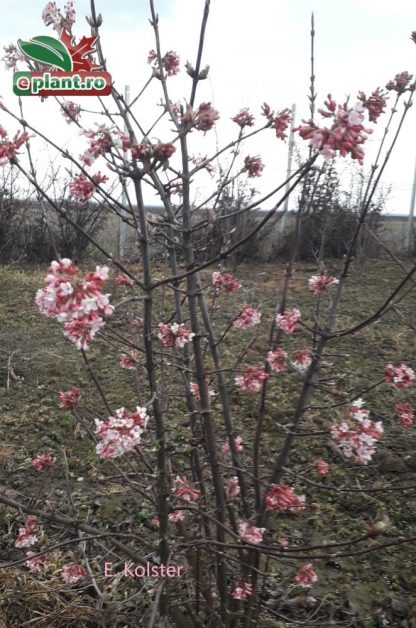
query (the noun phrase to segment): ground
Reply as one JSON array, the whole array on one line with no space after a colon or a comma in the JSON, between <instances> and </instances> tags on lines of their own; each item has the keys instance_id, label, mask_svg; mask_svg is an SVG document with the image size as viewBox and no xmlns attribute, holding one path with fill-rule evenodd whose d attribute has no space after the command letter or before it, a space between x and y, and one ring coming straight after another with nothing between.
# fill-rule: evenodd
<instances>
[{"instance_id":1,"label":"ground","mask_svg":"<svg viewBox=\"0 0 416 628\"><path fill-rule=\"evenodd\" d=\"M298 439L290 460L290 469L297 474L296 485L306 496L309 508L297 515L280 515L274 522L276 538L286 537L293 546L348 541L368 532L374 522L389 518L386 533L347 548L356 551L416 536L416 451L414 440L416 427L402 428L394 417L393 405L404 399L414 406L414 391L399 396L385 384L372 388L382 378L385 363L404 363L416 370L414 296L409 292L397 306L371 326L354 335L335 341L327 352L323 372L331 375L326 392L317 394L302 426L305 435ZM45 268L8 266L0 269L0 481L17 500L22 493L47 508L54 503L63 513L75 512L102 527L116 519L124 531L131 525L145 535L150 532L151 514L147 506L135 501L108 465L98 459L90 442L76 426L72 414L58 409L58 392L79 385L85 402L97 408L101 401L91 385L77 350L62 336L61 325L40 315L34 303L34 293L42 286ZM416 624L416 587L414 541L351 557L322 558L314 561L320 580L311 593L317 602L312 613L293 603L293 565L281 564L272 587L264 591L265 603L273 618L259 619L259 626L338 626L415 628ZM63 586L57 575L65 560L73 560L71 545L54 558L54 569L47 585L23 565L0 570L0 626L140 626L138 609L152 596L151 585L144 592L122 582L103 583L104 553L91 565L99 583L106 587L107 598L103 608L92 587L80 590ZM385 431L377 456L365 467L343 457L330 439L328 429L332 421L344 418L344 406L330 411L318 408L322 403L342 397L362 393L374 420L383 420ZM358 264L359 275L348 283L337 324L339 328L349 327L370 315L385 299L403 273L393 261L372 260ZM243 294L229 298L216 316L217 333L236 315L242 300L263 310L263 322L272 316L283 276L283 264L254 265L240 265L235 274L243 284ZM266 477L291 415L301 381L296 372L285 372L273 381L262 443L262 475ZM134 374L120 370L117 351L105 352L102 339L91 348L90 357L115 407L130 406L137 401ZM232 364L244 354L243 363L260 364L266 347L268 327L264 325L259 333L230 331L224 349L225 360ZM25 556L13 543L23 516L0 505L0 561L15 561ZM256 396L241 393L231 384L234 415L247 452L253 439ZM307 278L317 270L311 265L300 264L293 280L289 306L301 308L303 321L312 320L314 299L307 288ZM181 400L169 419L169 437L178 456L187 452L187 422ZM30 463L34 454L52 452L60 463L48 474L39 474ZM313 474L312 461L323 457L332 467L325 479ZM58 543L64 539L63 531L46 524L44 544ZM286 342L287 351L307 345L307 331L303 330ZM107 325L112 331L123 330L127 323L121 314ZM373 490L392 486L414 486L407 491ZM121 298L122 288L109 289ZM219 447L225 434L218 428Z\"/></svg>"}]
</instances>

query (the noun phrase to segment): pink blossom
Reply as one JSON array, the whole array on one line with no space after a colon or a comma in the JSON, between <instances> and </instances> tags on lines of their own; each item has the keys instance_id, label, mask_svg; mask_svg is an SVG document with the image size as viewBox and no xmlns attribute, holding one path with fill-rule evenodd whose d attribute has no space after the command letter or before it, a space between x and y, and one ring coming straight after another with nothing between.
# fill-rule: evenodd
<instances>
[{"instance_id":1,"label":"pink blossom","mask_svg":"<svg viewBox=\"0 0 416 628\"><path fill-rule=\"evenodd\" d=\"M275 130L277 138L284 140L287 136L285 132L290 124L292 117L291 111L287 108L283 110L276 115L271 109L267 103L264 103L262 107L262 115L266 117L268 120L271 128Z\"/></svg>"},{"instance_id":2,"label":"pink blossom","mask_svg":"<svg viewBox=\"0 0 416 628\"><path fill-rule=\"evenodd\" d=\"M39 455L35 457L32 461L32 465L36 468L36 470L40 472L44 470L53 466L55 461L51 454L42 454L44 455Z\"/></svg>"},{"instance_id":3,"label":"pink blossom","mask_svg":"<svg viewBox=\"0 0 416 628\"><path fill-rule=\"evenodd\" d=\"M402 363L400 366L394 366L390 363L386 365L385 370L384 378L385 382L391 384L396 390L405 389L409 388L415 378L415 374L413 370L409 367Z\"/></svg>"},{"instance_id":4,"label":"pink blossom","mask_svg":"<svg viewBox=\"0 0 416 628\"><path fill-rule=\"evenodd\" d=\"M225 484L225 492L228 497L235 497L239 495L240 493L240 488L239 481L237 476L233 476L229 478L228 478Z\"/></svg>"},{"instance_id":5,"label":"pink blossom","mask_svg":"<svg viewBox=\"0 0 416 628\"><path fill-rule=\"evenodd\" d=\"M262 382L268 379L269 375L266 373L262 367L246 366L244 374L238 375L234 378L235 383L242 391L249 392L256 392L260 390L262 386Z\"/></svg>"},{"instance_id":6,"label":"pink blossom","mask_svg":"<svg viewBox=\"0 0 416 628\"><path fill-rule=\"evenodd\" d=\"M289 334L293 334L296 328L298 320L301 318L301 312L297 309L290 309L292 310L287 310L282 314L277 314L275 320L276 326L280 329L285 333Z\"/></svg>"},{"instance_id":7,"label":"pink blossom","mask_svg":"<svg viewBox=\"0 0 416 628\"><path fill-rule=\"evenodd\" d=\"M253 308L246 304L244 304L240 313L237 318L233 322L233 327L239 329L245 329L256 325L260 323L261 317L261 312Z\"/></svg>"},{"instance_id":8,"label":"pink blossom","mask_svg":"<svg viewBox=\"0 0 416 628\"><path fill-rule=\"evenodd\" d=\"M318 577L315 571L312 563L308 563L301 566L298 571L295 577L295 582L303 587L309 587L314 584L318 581Z\"/></svg>"},{"instance_id":9,"label":"pink blossom","mask_svg":"<svg viewBox=\"0 0 416 628\"><path fill-rule=\"evenodd\" d=\"M317 295L322 293L326 288L339 283L339 280L331 276L326 276L323 272L319 275L315 275L311 277L308 281L309 288L313 293Z\"/></svg>"},{"instance_id":10,"label":"pink blossom","mask_svg":"<svg viewBox=\"0 0 416 628\"><path fill-rule=\"evenodd\" d=\"M16 133L16 134L12 140L7 139L8 134L6 130L2 127L0 127L0 135L1 139L0 144L0 165L3 165L10 161L14 159L18 150L23 144L29 140L29 134L25 131Z\"/></svg>"},{"instance_id":11,"label":"pink blossom","mask_svg":"<svg viewBox=\"0 0 416 628\"><path fill-rule=\"evenodd\" d=\"M62 580L67 584L73 584L77 582L82 578L88 575L88 571L80 565L74 564L70 564L64 566L60 573Z\"/></svg>"},{"instance_id":12,"label":"pink blossom","mask_svg":"<svg viewBox=\"0 0 416 628\"><path fill-rule=\"evenodd\" d=\"M248 173L248 177L253 178L261 176L261 174L265 166L262 162L260 156L251 157L247 156L244 161L244 168Z\"/></svg>"},{"instance_id":13,"label":"pink blossom","mask_svg":"<svg viewBox=\"0 0 416 628\"><path fill-rule=\"evenodd\" d=\"M389 81L386 86L386 89L390 91L395 91L399 94L401 94L408 90L411 86L409 85L412 80L413 76L406 71L400 73L395 76L394 80Z\"/></svg>"},{"instance_id":14,"label":"pink blossom","mask_svg":"<svg viewBox=\"0 0 416 628\"><path fill-rule=\"evenodd\" d=\"M88 148L80 158L83 163L88 166L92 165L99 156L104 156L114 148L123 151L129 149L129 138L121 131L117 127L104 124L96 124L97 129L84 131L83 133L89 140Z\"/></svg>"},{"instance_id":15,"label":"pink blossom","mask_svg":"<svg viewBox=\"0 0 416 628\"><path fill-rule=\"evenodd\" d=\"M176 52L172 51L168 51L162 58L162 66L166 72L167 76L173 76L178 74L179 70L180 59ZM157 59L157 55L155 51L151 50L148 55L148 63L153 65L153 69L157 77L158 76L159 70Z\"/></svg>"},{"instance_id":16,"label":"pink blossom","mask_svg":"<svg viewBox=\"0 0 416 628\"><path fill-rule=\"evenodd\" d=\"M126 274L125 273L121 273L114 279L115 283L120 286L133 286L134 284L134 280Z\"/></svg>"},{"instance_id":17,"label":"pink blossom","mask_svg":"<svg viewBox=\"0 0 416 628\"><path fill-rule=\"evenodd\" d=\"M235 447L237 452L241 452L244 448L243 446L242 439L240 436L238 436L234 438ZM230 453L231 450L230 445L228 440L226 440L223 445L222 448L222 452L225 453Z\"/></svg>"},{"instance_id":18,"label":"pink blossom","mask_svg":"<svg viewBox=\"0 0 416 628\"><path fill-rule=\"evenodd\" d=\"M365 465L370 461L376 450L376 444L383 434L382 422L373 422L368 418L369 414L367 410L363 407L360 399L352 407L349 413L349 421L344 421L339 424L333 424L331 428L331 435L338 444L347 458L353 457L358 462Z\"/></svg>"},{"instance_id":19,"label":"pink blossom","mask_svg":"<svg viewBox=\"0 0 416 628\"><path fill-rule=\"evenodd\" d=\"M158 161L165 162L173 155L176 150L175 146L170 143L159 143L153 147L153 154L154 158Z\"/></svg>"},{"instance_id":20,"label":"pink blossom","mask_svg":"<svg viewBox=\"0 0 416 628\"><path fill-rule=\"evenodd\" d=\"M145 137L145 140L139 144L131 145L131 154L133 158L138 159L142 161L148 161L153 155L153 150L152 146Z\"/></svg>"},{"instance_id":21,"label":"pink blossom","mask_svg":"<svg viewBox=\"0 0 416 628\"><path fill-rule=\"evenodd\" d=\"M64 6L64 15L62 15L59 8L57 7L56 2L48 2L42 13L42 18L46 26L52 25L53 29L60 33L63 28L69 31L76 20L76 14L73 1L69 0Z\"/></svg>"},{"instance_id":22,"label":"pink blossom","mask_svg":"<svg viewBox=\"0 0 416 628\"><path fill-rule=\"evenodd\" d=\"M248 108L242 108L239 113L235 115L232 119L235 123L239 125L242 130L245 126L252 127L254 124L254 117L251 113L250 115Z\"/></svg>"},{"instance_id":23,"label":"pink blossom","mask_svg":"<svg viewBox=\"0 0 416 628\"><path fill-rule=\"evenodd\" d=\"M159 331L158 337L162 342L164 346L168 348L177 347L183 348L185 344L191 341L195 334L187 329L184 324L176 324L178 323L169 324L159 323Z\"/></svg>"},{"instance_id":24,"label":"pink blossom","mask_svg":"<svg viewBox=\"0 0 416 628\"><path fill-rule=\"evenodd\" d=\"M219 113L211 105L211 103L201 103L194 117L194 125L196 129L206 132L212 129L216 120L219 119Z\"/></svg>"},{"instance_id":25,"label":"pink blossom","mask_svg":"<svg viewBox=\"0 0 416 628\"><path fill-rule=\"evenodd\" d=\"M330 128L326 127L318 127L314 121L306 122L296 129L302 138L309 141L310 146L319 149L326 159L334 157L337 151L344 157L350 154L352 158L357 160L362 165L363 163L364 153L361 147L368 138L371 130L365 129L363 125L364 117L363 113L364 108L361 102L357 102L354 107L348 107L348 104L338 105L332 99L330 94L325 104L326 109L320 109L318 110L325 119L332 118L332 125Z\"/></svg>"},{"instance_id":26,"label":"pink blossom","mask_svg":"<svg viewBox=\"0 0 416 628\"><path fill-rule=\"evenodd\" d=\"M364 107L368 110L369 114L369 120L375 123L381 114L383 113L387 103L386 98L386 94L379 87L367 98L362 91L359 92L358 99L362 102Z\"/></svg>"},{"instance_id":27,"label":"pink blossom","mask_svg":"<svg viewBox=\"0 0 416 628\"><path fill-rule=\"evenodd\" d=\"M18 534L14 545L18 548L29 547L37 543L39 539L33 532L37 524L37 517L33 515L30 515L26 517L24 526L19 527Z\"/></svg>"},{"instance_id":28,"label":"pink blossom","mask_svg":"<svg viewBox=\"0 0 416 628\"><path fill-rule=\"evenodd\" d=\"M137 365L137 361L136 359L139 354L140 353L136 350L132 350L130 354L122 354L120 358L119 363L122 368L127 370L129 369L133 370L136 369Z\"/></svg>"},{"instance_id":29,"label":"pink blossom","mask_svg":"<svg viewBox=\"0 0 416 628\"><path fill-rule=\"evenodd\" d=\"M62 114L69 125L72 122L76 122L80 119L81 106L73 102L69 101L63 101L62 106Z\"/></svg>"},{"instance_id":30,"label":"pink blossom","mask_svg":"<svg viewBox=\"0 0 416 628\"><path fill-rule=\"evenodd\" d=\"M59 407L66 410L71 410L77 407L79 403L80 399L80 389L76 387L72 387L69 391L59 393L60 404Z\"/></svg>"},{"instance_id":31,"label":"pink blossom","mask_svg":"<svg viewBox=\"0 0 416 628\"><path fill-rule=\"evenodd\" d=\"M208 158L206 154L204 157L200 154L196 156L192 156L188 159L192 162L191 163L198 167L198 168L205 169L211 177L213 176L215 172L215 168L208 160Z\"/></svg>"},{"instance_id":32,"label":"pink blossom","mask_svg":"<svg viewBox=\"0 0 416 628\"><path fill-rule=\"evenodd\" d=\"M45 281L45 287L37 292L35 301L43 315L55 318L60 322L64 322L64 334L80 349L88 349L88 344L94 337L100 328L104 325L104 321L100 315L111 315L114 308L109 303L109 295L104 295L101 291L105 281L108 277L108 267L97 266L95 271L88 274L83 278L79 277L80 271L72 264L71 260L65 258L59 261L52 262L48 270Z\"/></svg>"},{"instance_id":33,"label":"pink blossom","mask_svg":"<svg viewBox=\"0 0 416 628\"><path fill-rule=\"evenodd\" d=\"M400 423L403 427L410 427L413 423L414 417L414 413L409 403L405 402L395 404L395 412L398 419Z\"/></svg>"},{"instance_id":34,"label":"pink blossom","mask_svg":"<svg viewBox=\"0 0 416 628\"><path fill-rule=\"evenodd\" d=\"M269 365L271 370L275 372L281 372L285 369L286 365L287 352L280 348L278 348L274 351L269 351L267 357L267 362Z\"/></svg>"},{"instance_id":35,"label":"pink blossom","mask_svg":"<svg viewBox=\"0 0 416 628\"><path fill-rule=\"evenodd\" d=\"M295 350L292 355L292 366L298 371L303 374L307 371L312 361L312 355L310 349L302 349L298 350Z\"/></svg>"},{"instance_id":36,"label":"pink blossom","mask_svg":"<svg viewBox=\"0 0 416 628\"><path fill-rule=\"evenodd\" d=\"M257 545L261 543L263 539L263 535L266 530L265 528L261 528L251 525L250 523L240 519L237 521L238 533L241 539L249 543Z\"/></svg>"},{"instance_id":37,"label":"pink blossom","mask_svg":"<svg viewBox=\"0 0 416 628\"><path fill-rule=\"evenodd\" d=\"M32 573L41 573L42 570L47 570L49 566L48 554L42 554L36 557L36 553L29 550L26 554L27 558L26 565Z\"/></svg>"},{"instance_id":38,"label":"pink blossom","mask_svg":"<svg viewBox=\"0 0 416 628\"><path fill-rule=\"evenodd\" d=\"M116 458L132 451L141 441L142 434L148 423L148 417L146 407L137 407L136 412L130 413L123 407L115 411L116 416L111 416L105 421L95 419L96 427L96 433L100 442L96 446L96 453L102 458Z\"/></svg>"},{"instance_id":39,"label":"pink blossom","mask_svg":"<svg viewBox=\"0 0 416 628\"><path fill-rule=\"evenodd\" d=\"M108 181L108 177L98 172L89 179L83 174L76 174L73 179L69 184L69 188L72 196L81 202L86 202L92 198L98 185L107 181Z\"/></svg>"},{"instance_id":40,"label":"pink blossom","mask_svg":"<svg viewBox=\"0 0 416 628\"><path fill-rule=\"evenodd\" d=\"M4 46L5 55L2 59L7 70L8 69L16 69L17 63L25 60L25 56L20 51L13 43L8 46Z\"/></svg>"},{"instance_id":41,"label":"pink blossom","mask_svg":"<svg viewBox=\"0 0 416 628\"><path fill-rule=\"evenodd\" d=\"M232 293L239 289L241 286L240 282L229 273L222 274L221 272L215 271L212 275L212 281L214 286L219 293Z\"/></svg>"},{"instance_id":42,"label":"pink blossom","mask_svg":"<svg viewBox=\"0 0 416 628\"><path fill-rule=\"evenodd\" d=\"M172 490L175 496L187 502L195 501L199 499L201 495L201 491L191 487L188 480L186 476L176 476L175 484Z\"/></svg>"},{"instance_id":43,"label":"pink blossom","mask_svg":"<svg viewBox=\"0 0 416 628\"><path fill-rule=\"evenodd\" d=\"M239 579L236 583L233 591L231 594L234 599L241 600L245 600L249 598L252 594L253 590L252 584L243 580L244 579Z\"/></svg>"},{"instance_id":44,"label":"pink blossom","mask_svg":"<svg viewBox=\"0 0 416 628\"><path fill-rule=\"evenodd\" d=\"M292 512L297 512L305 508L305 495L296 495L291 487L285 484L274 484L265 495L265 504L267 510L275 510L282 512L289 509Z\"/></svg>"},{"instance_id":45,"label":"pink blossom","mask_svg":"<svg viewBox=\"0 0 416 628\"><path fill-rule=\"evenodd\" d=\"M319 475L323 476L327 475L328 472L330 468L330 465L322 459L319 459L314 462L314 467L316 471Z\"/></svg>"},{"instance_id":46,"label":"pink blossom","mask_svg":"<svg viewBox=\"0 0 416 628\"><path fill-rule=\"evenodd\" d=\"M181 510L176 510L174 511L168 515L168 520L173 523L177 523L183 521L184 519L184 512Z\"/></svg>"}]
</instances>

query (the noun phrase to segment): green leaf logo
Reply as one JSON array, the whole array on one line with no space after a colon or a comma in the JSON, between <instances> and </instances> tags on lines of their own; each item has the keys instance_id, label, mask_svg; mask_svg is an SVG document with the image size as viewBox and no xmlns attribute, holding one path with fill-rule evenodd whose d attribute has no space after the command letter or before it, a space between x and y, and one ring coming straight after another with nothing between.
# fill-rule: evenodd
<instances>
[{"instance_id":1,"label":"green leaf logo","mask_svg":"<svg viewBox=\"0 0 416 628\"><path fill-rule=\"evenodd\" d=\"M38 36L33 38L28 42L20 40L18 42L19 48L23 54L32 59L39 62L56 67L68 72L72 71L73 67L72 58L66 46L61 41L49 36Z\"/></svg>"}]
</instances>

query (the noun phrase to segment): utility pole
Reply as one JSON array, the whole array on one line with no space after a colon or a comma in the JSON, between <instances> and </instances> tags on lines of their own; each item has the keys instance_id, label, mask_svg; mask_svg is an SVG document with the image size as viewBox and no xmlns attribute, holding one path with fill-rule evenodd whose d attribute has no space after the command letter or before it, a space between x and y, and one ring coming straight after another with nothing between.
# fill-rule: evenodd
<instances>
[{"instance_id":1,"label":"utility pole","mask_svg":"<svg viewBox=\"0 0 416 628\"><path fill-rule=\"evenodd\" d=\"M125 222L121 219L119 229L118 256L120 261L123 261L126 253L126 246L127 226ZM130 102L130 86L126 84L125 89L125 97L124 95L125 104L128 106ZM127 197L125 187L123 187L122 196L122 204L124 208L127 204ZM125 121L124 127L124 131L127 135L128 129ZM127 159L127 153L128 152L124 151L123 155L125 162ZM126 116L129 114L126 112Z\"/></svg>"},{"instance_id":2,"label":"utility pole","mask_svg":"<svg viewBox=\"0 0 416 628\"><path fill-rule=\"evenodd\" d=\"M292 104L291 113L291 123L289 139L288 152L287 173L286 177L288 180L292 172L292 165L294 145L294 131L296 111L296 104ZM280 223L280 232L283 234L285 230L286 224L289 201L289 196L287 196L284 203L283 210L283 214ZM285 191L287 193L290 187L290 183L291 182L287 181Z\"/></svg>"},{"instance_id":3,"label":"utility pole","mask_svg":"<svg viewBox=\"0 0 416 628\"><path fill-rule=\"evenodd\" d=\"M415 161L415 166L413 182L411 198L409 214L407 229L406 242L406 250L409 255L413 252L414 242L414 227L413 223L416 193L416 159Z\"/></svg>"}]
</instances>

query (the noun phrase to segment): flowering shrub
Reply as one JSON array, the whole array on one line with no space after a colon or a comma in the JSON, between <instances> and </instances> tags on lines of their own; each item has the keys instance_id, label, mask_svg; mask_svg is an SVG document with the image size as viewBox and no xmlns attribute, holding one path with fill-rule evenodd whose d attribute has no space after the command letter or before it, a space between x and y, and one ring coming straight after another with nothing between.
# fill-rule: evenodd
<instances>
[{"instance_id":1,"label":"flowering shrub","mask_svg":"<svg viewBox=\"0 0 416 628\"><path fill-rule=\"evenodd\" d=\"M285 142L293 115L283 104L274 110L264 102L257 120L245 107L232 117L236 139L214 150L219 113L212 103L198 100L198 83L208 77L208 67L201 66L206 21L210 9L207 1L196 66L186 63L186 76L171 81L180 71L180 55L172 49L162 55L158 16L150 5L156 44L147 57L152 71L147 84L129 105L113 85L115 116L111 107L103 109L105 123L83 125L93 113L70 101L59 103L66 121L77 123L84 143L82 155L70 158L74 167L68 187L81 212L97 191L109 210L130 228L137 248L132 265L112 256L101 242L90 241L115 272L112 295L104 292L110 269L105 264L86 274L65 256L52 262L35 300L41 313L63 325L63 334L74 344L98 395L84 394L85 380L59 393L59 407L71 413L76 424L75 437L85 433L91 441L89 455L73 463L83 445L51 453L33 452L28 459L39 474L56 464L53 474L41 476L49 482L64 468L69 506L64 510L53 490L32 500L0 492L0 503L29 515L13 536L16 549L45 546L41 556L29 550L20 561L39 578L59 577L68 586L85 579L99 604L112 604L110 580L94 577L98 562L109 555L135 562L136 570L184 567L183 580L173 578L155 587L152 572L141 581L140 620L150 625L214 625L269 623L277 618L328 626L333 616L322 599L311 616L307 612L314 599L303 592L292 599L293 586L312 587L319 579L313 562L379 550L369 539L387 528L376 521L361 536L350 519L340 540L330 517L323 519L327 493L366 492L365 479L357 487L347 479L372 460L383 434L411 427L415 417L410 403L397 399L396 391L408 390L416 376L406 364L387 364L382 381L364 372L352 376L340 337L356 334L380 319L396 305L396 297L412 275L406 277L380 307L344 330L343 290L355 273L356 237L333 276L323 271L297 282L299 242L295 237L276 299L262 296L262 311L246 304L255 300L249 282L226 271L230 258L281 210L289 191L300 195L299 219L313 198L313 178L328 158L348 157L362 165L371 122L379 124L388 98L382 88L358 93L358 100L339 104L329 95L317 121L314 91L311 85L311 116L293 131L308 143L299 150L301 167L264 199L252 192L247 206L230 203L225 214L221 205L224 193L262 174L265 165L257 147L247 156L245 140L255 141L263 132ZM0 160L26 173L22 158L29 138L25 125L13 138L0 126ZM44 22L58 32L70 31L76 18L72 1L61 10L51 1L43 11ZM396 399L395 405L382 413L398 418L393 425L372 419L359 394L368 394L376 419L380 405L377 398L379 386ZM140 118L142 110L135 106L151 83L163 97L152 125ZM385 88L406 99L399 127L410 109L414 88L410 74L400 73ZM275 194L275 207L233 239L237 216L244 216ZM355 222L357 239L366 221L378 181L375 164ZM103 521L100 498L118 492L134 503L129 512L119 506ZM71 545L71 559L64 565L53 553L50 537L60 525L63 545ZM74 475L76 462L82 463L95 510L77 509L85 478ZM303 518L327 535L318 545L300 532ZM191 93L181 100L170 99L170 85L188 79ZM266 596L276 582L287 588L275 613ZM203 200L193 191L208 171L212 190ZM11 68L22 62L16 48L7 47L5 62ZM147 207L147 194L156 195L163 207L155 216ZM91 30L97 36L102 21L92 0ZM49 199L32 170L27 178L46 203ZM94 68L106 65L99 45L91 60ZM117 579L124 588L116 602L132 599L129 586ZM101 163L109 174L88 174ZM346 468L348 477L341 489L336 483ZM59 206L53 208L63 220L71 220ZM54 142L50 145L64 157L70 156ZM334 451L323 449L330 433ZM193 142L206 145L196 157ZM202 249L209 251L207 261L199 262ZM79 491L73 491L72 478L79 479ZM132 620L128 604L123 622ZM226 168L219 162L224 152L228 159ZM326 268L321 253L316 267ZM237 333L255 326L255 333ZM209 248L218 235L218 248ZM79 564L81 549L86 567ZM45 519L45 532L37 522Z\"/></svg>"}]
</instances>

